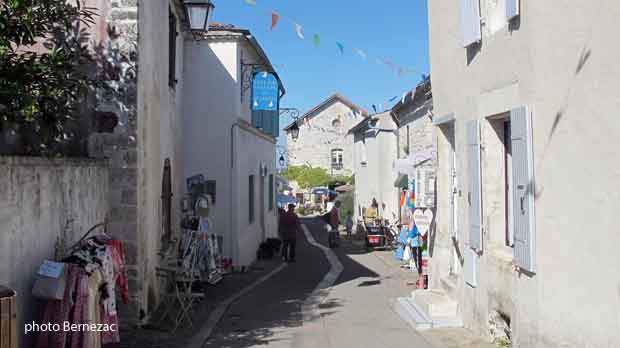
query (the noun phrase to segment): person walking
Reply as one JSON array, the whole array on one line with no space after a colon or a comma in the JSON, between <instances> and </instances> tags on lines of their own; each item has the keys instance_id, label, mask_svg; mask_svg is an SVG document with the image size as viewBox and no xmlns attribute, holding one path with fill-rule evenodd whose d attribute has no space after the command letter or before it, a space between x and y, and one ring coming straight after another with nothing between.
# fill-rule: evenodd
<instances>
[{"instance_id":1,"label":"person walking","mask_svg":"<svg viewBox=\"0 0 620 348\"><path fill-rule=\"evenodd\" d=\"M350 240L351 240L353 225L353 221L352 216L350 213L349 216L347 218L346 223L347 239Z\"/></svg>"},{"instance_id":2,"label":"person walking","mask_svg":"<svg viewBox=\"0 0 620 348\"><path fill-rule=\"evenodd\" d=\"M282 253L282 257L285 262L295 262L296 252L296 245L297 233L301 231L301 225L299 217L295 213L295 204L288 204L288 211L282 213L280 217L280 225L279 229L283 240Z\"/></svg>"},{"instance_id":3,"label":"person walking","mask_svg":"<svg viewBox=\"0 0 620 348\"><path fill-rule=\"evenodd\" d=\"M329 224L331 228L328 237L328 244L330 248L338 247L340 237L338 228L340 224L340 214L339 209L341 205L341 201L336 201L333 208L330 211L330 219Z\"/></svg>"}]
</instances>

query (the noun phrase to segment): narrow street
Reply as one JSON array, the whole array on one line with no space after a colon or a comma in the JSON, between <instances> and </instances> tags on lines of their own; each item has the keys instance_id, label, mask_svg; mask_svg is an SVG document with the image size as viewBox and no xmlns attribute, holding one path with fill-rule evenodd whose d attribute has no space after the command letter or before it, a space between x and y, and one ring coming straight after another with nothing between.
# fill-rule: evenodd
<instances>
[{"instance_id":1,"label":"narrow street","mask_svg":"<svg viewBox=\"0 0 620 348\"><path fill-rule=\"evenodd\" d=\"M367 253L359 243L343 240L340 248L334 250L345 269L324 299L317 306L319 315L304 315L301 304L310 295L329 269L326 257L320 249L310 244L301 234L298 238L298 262L293 263L234 304L222 319L204 347L221 347L240 348L261 346L306 348L315 347L400 347L405 343L410 346L419 348L432 347L425 339L405 323L391 308L390 300L407 294L413 288L408 289L402 271L387 264L382 258L386 253ZM303 222L318 243L326 245L328 240L318 219L307 219Z\"/></svg>"}]
</instances>

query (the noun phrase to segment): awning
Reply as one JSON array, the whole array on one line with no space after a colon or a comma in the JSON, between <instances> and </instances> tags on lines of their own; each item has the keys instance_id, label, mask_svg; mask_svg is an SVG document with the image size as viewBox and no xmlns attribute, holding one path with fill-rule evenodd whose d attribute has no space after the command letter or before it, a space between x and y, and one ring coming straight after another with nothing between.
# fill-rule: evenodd
<instances>
[{"instance_id":1,"label":"awning","mask_svg":"<svg viewBox=\"0 0 620 348\"><path fill-rule=\"evenodd\" d=\"M413 171L415 167L423 163L436 157L436 150L430 150L418 151L410 155L406 158L402 159L397 159L394 163L393 168L396 173L401 174L399 173L409 174Z\"/></svg>"},{"instance_id":2,"label":"awning","mask_svg":"<svg viewBox=\"0 0 620 348\"><path fill-rule=\"evenodd\" d=\"M408 175L407 174L399 173L398 177L397 178L394 183L394 186L400 188L407 188L409 183Z\"/></svg>"},{"instance_id":3,"label":"awning","mask_svg":"<svg viewBox=\"0 0 620 348\"><path fill-rule=\"evenodd\" d=\"M344 185L336 187L335 190L337 192L347 192L355 190L353 185L346 184L348 185Z\"/></svg>"}]
</instances>

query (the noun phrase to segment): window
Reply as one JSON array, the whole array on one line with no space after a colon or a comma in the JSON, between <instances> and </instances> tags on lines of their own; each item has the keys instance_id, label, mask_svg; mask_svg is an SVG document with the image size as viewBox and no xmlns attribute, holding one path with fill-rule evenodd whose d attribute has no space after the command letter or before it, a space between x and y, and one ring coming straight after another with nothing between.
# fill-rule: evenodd
<instances>
[{"instance_id":1,"label":"window","mask_svg":"<svg viewBox=\"0 0 620 348\"><path fill-rule=\"evenodd\" d=\"M249 204L248 208L249 222L250 224L254 222L255 218L254 206L255 204L255 176L250 174L249 179L249 185L248 204Z\"/></svg>"},{"instance_id":2,"label":"window","mask_svg":"<svg viewBox=\"0 0 620 348\"><path fill-rule=\"evenodd\" d=\"M176 26L177 24L177 20L171 8L169 8L169 63L169 85L171 88L175 88L177 82L176 75L176 39L178 34Z\"/></svg>"},{"instance_id":3,"label":"window","mask_svg":"<svg viewBox=\"0 0 620 348\"><path fill-rule=\"evenodd\" d=\"M274 176L275 175L271 174L269 176L269 211L272 211L274 208L275 186L274 188Z\"/></svg>"},{"instance_id":4,"label":"window","mask_svg":"<svg viewBox=\"0 0 620 348\"><path fill-rule=\"evenodd\" d=\"M343 150L341 149L332 149L331 152L331 161L332 169L336 169L339 170L343 168Z\"/></svg>"},{"instance_id":5,"label":"window","mask_svg":"<svg viewBox=\"0 0 620 348\"><path fill-rule=\"evenodd\" d=\"M340 128L341 126L341 122L340 117L337 118L332 121L332 126L335 128Z\"/></svg>"}]
</instances>

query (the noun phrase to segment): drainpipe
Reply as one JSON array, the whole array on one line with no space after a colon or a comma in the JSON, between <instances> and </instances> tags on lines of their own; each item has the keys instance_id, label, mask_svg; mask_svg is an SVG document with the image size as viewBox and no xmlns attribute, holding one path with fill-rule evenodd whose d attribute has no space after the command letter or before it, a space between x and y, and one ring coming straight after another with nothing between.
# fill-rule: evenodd
<instances>
[{"instance_id":1,"label":"drainpipe","mask_svg":"<svg viewBox=\"0 0 620 348\"><path fill-rule=\"evenodd\" d=\"M235 179L237 179L234 172L235 168L235 127L239 128L239 124L236 121L231 127L231 137L230 151L231 149L230 158L230 180L231 178L230 187L230 220L231 236L234 240L232 251L233 251L232 260L238 262L239 258L239 249L238 230L235 226L234 216L233 212L238 211L234 209L235 194L234 196L234 188L236 184Z\"/></svg>"}]
</instances>

